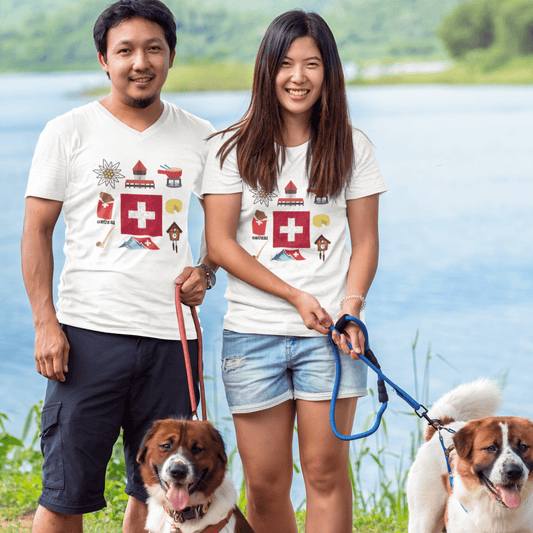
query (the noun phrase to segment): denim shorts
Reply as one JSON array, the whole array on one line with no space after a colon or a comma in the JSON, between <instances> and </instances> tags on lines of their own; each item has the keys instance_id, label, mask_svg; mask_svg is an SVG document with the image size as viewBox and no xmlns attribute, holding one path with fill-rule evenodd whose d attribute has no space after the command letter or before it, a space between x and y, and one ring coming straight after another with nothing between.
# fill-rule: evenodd
<instances>
[{"instance_id":1,"label":"denim shorts","mask_svg":"<svg viewBox=\"0 0 533 533\"><path fill-rule=\"evenodd\" d=\"M298 337L256 334L245 334L224 330L222 353L222 373L229 409L232 414L248 413L267 409L289 400L303 400L314 401L331 400L334 385L336 364L333 350L327 336L315 337ZM353 359L341 352L341 379L338 398L360 397L367 395L367 367L362 361Z\"/></svg>"},{"instance_id":2,"label":"denim shorts","mask_svg":"<svg viewBox=\"0 0 533 533\"><path fill-rule=\"evenodd\" d=\"M37 503L52 511L70 514L81 514L96 511L105 506L104 492L106 468L122 426L124 450L127 474L126 494L145 502L148 497L141 478L136 458L144 437L154 421L159 418L189 416L191 409L182 346L180 340L165 340L92 331L64 325L63 329L70 343L69 368L65 382L48 381L41 426L41 448L44 456L43 477L43 491ZM194 379L197 383L197 340L188 341Z\"/></svg>"}]
</instances>

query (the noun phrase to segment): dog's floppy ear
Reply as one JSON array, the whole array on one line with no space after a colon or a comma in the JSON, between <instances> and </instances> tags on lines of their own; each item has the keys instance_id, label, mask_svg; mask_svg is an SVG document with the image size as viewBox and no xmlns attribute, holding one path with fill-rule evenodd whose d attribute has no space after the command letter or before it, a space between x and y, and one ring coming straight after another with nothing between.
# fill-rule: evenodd
<instances>
[{"instance_id":1,"label":"dog's floppy ear","mask_svg":"<svg viewBox=\"0 0 533 533\"><path fill-rule=\"evenodd\" d=\"M475 433L481 422L481 420L474 420L469 422L462 428L453 435L453 440L457 453L460 458L465 459L471 454L473 447Z\"/></svg>"},{"instance_id":2,"label":"dog's floppy ear","mask_svg":"<svg viewBox=\"0 0 533 533\"><path fill-rule=\"evenodd\" d=\"M213 439L219 446L219 456L225 466L227 463L227 457L225 449L225 444L223 439L221 435L217 429L210 423L208 423L209 430Z\"/></svg>"},{"instance_id":3,"label":"dog's floppy ear","mask_svg":"<svg viewBox=\"0 0 533 533\"><path fill-rule=\"evenodd\" d=\"M161 420L157 420L152 426L148 432L145 436L141 445L140 450L136 458L137 462L141 464L145 461L148 448L147 444L153 437L159 428Z\"/></svg>"}]
</instances>

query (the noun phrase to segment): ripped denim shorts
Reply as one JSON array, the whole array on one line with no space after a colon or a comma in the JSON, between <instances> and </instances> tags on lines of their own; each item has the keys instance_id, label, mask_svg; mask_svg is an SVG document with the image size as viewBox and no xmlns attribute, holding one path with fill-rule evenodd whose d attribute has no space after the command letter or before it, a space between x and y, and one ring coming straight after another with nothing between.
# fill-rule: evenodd
<instances>
[{"instance_id":1,"label":"ripped denim shorts","mask_svg":"<svg viewBox=\"0 0 533 533\"><path fill-rule=\"evenodd\" d=\"M318 401L331 399L335 377L335 357L327 336L311 337L298 337L240 333L224 330L222 352L222 373L229 409L232 414L248 413L268 409L288 400L298 400ZM341 352L341 379L338 398L360 397L367 395L367 367L361 360L355 360Z\"/></svg>"}]
</instances>

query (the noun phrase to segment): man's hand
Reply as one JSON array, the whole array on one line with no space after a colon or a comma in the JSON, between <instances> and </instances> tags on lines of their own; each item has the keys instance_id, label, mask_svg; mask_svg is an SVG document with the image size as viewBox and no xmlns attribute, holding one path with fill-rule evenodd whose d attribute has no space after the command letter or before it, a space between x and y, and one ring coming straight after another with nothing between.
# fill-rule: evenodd
<instances>
[{"instance_id":1,"label":"man's hand","mask_svg":"<svg viewBox=\"0 0 533 533\"><path fill-rule=\"evenodd\" d=\"M66 380L65 373L68 372L69 351L70 347L66 336L58 323L36 328L35 347L35 359L37 372L46 378L51 380L64 382Z\"/></svg>"},{"instance_id":2,"label":"man's hand","mask_svg":"<svg viewBox=\"0 0 533 533\"><path fill-rule=\"evenodd\" d=\"M196 267L186 267L180 275L175 280L176 285L181 285L180 291L180 295L182 303L191 307L200 305L203 301L207 287L207 274L202 268Z\"/></svg>"}]
</instances>

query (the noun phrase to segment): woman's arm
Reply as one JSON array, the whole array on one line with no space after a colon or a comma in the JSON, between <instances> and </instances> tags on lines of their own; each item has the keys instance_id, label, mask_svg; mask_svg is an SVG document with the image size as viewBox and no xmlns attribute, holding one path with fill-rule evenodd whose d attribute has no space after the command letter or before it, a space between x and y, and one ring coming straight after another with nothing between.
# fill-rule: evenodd
<instances>
[{"instance_id":1,"label":"woman's arm","mask_svg":"<svg viewBox=\"0 0 533 533\"><path fill-rule=\"evenodd\" d=\"M291 286L271 272L237 243L236 238L241 207L241 194L204 194L204 201L206 217L206 239L209 257L212 261L222 267L229 273L244 282L270 294L281 298L293 305L298 311L307 328L323 334L328 334L328 327L332 322L331 318L312 295Z\"/></svg>"},{"instance_id":2,"label":"woman's arm","mask_svg":"<svg viewBox=\"0 0 533 533\"><path fill-rule=\"evenodd\" d=\"M379 194L374 195L347 201L347 214L351 245L352 250L346 288L345 297L361 295L359 296L366 297L377 270L379 251L378 221L379 201ZM346 338L341 338L340 346L346 354L351 353L353 358L357 358L357 354L363 352L364 346L364 337L362 331L354 324L350 324L346 329L346 335L353 347L352 353L345 342ZM362 302L359 298L351 298L345 300L339 316L346 314L359 318L361 310Z\"/></svg>"}]
</instances>

